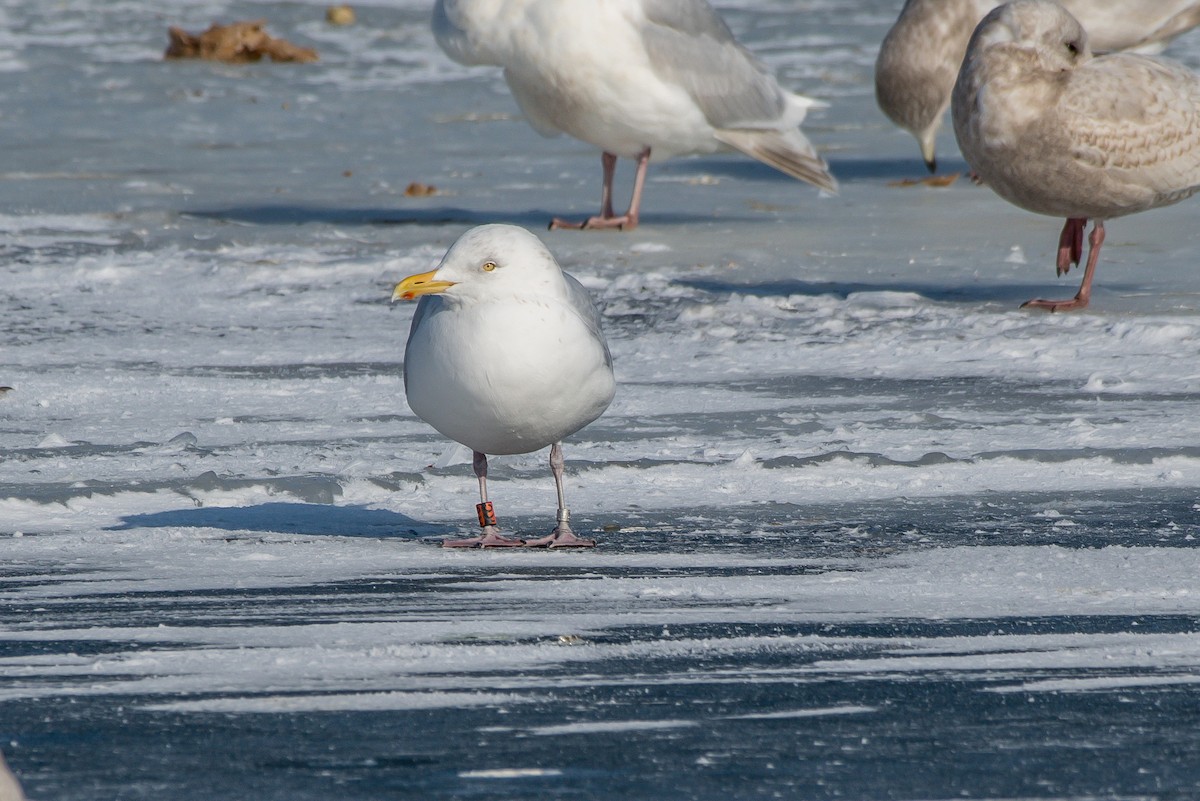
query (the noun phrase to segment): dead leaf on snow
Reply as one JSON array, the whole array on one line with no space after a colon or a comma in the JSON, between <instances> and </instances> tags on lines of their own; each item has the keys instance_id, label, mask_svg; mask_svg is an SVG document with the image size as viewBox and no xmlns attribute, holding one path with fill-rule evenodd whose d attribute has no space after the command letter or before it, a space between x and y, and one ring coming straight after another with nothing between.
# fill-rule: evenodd
<instances>
[{"instance_id":1,"label":"dead leaf on snow","mask_svg":"<svg viewBox=\"0 0 1200 801\"><path fill-rule=\"evenodd\" d=\"M408 197L427 197L439 194L437 187L433 185L416 182L411 182L404 191L404 195Z\"/></svg>"},{"instance_id":2,"label":"dead leaf on snow","mask_svg":"<svg viewBox=\"0 0 1200 801\"><path fill-rule=\"evenodd\" d=\"M276 62L312 62L319 58L315 50L298 46L281 39L275 39L263 31L265 20L236 22L225 26L215 24L202 34L194 35L176 27L169 27L170 44L164 54L165 59L183 59L192 58L230 63L251 63L259 61L265 56Z\"/></svg>"}]
</instances>

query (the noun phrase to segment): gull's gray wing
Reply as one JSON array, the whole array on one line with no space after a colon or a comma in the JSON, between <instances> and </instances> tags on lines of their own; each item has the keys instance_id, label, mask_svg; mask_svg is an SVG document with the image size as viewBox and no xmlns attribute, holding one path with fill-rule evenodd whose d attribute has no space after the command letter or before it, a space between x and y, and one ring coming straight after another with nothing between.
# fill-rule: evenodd
<instances>
[{"instance_id":1,"label":"gull's gray wing","mask_svg":"<svg viewBox=\"0 0 1200 801\"><path fill-rule=\"evenodd\" d=\"M651 65L661 78L686 90L711 125L716 139L791 176L836 193L838 184L798 126L803 117L805 105L814 102L784 91L764 65L735 40L727 25L705 0L642 0L645 21L641 33Z\"/></svg>"},{"instance_id":2,"label":"gull's gray wing","mask_svg":"<svg viewBox=\"0 0 1200 801\"><path fill-rule=\"evenodd\" d=\"M732 128L768 126L777 122L785 110L786 98L775 79L759 61L737 41L717 12L705 0L644 0L642 4L645 20L642 35L652 66L665 79L682 87L691 95L714 128Z\"/></svg>"},{"instance_id":3,"label":"gull's gray wing","mask_svg":"<svg viewBox=\"0 0 1200 801\"><path fill-rule=\"evenodd\" d=\"M611 369L613 364L611 355L604 335L601 328L601 317L590 295L580 282L572 276L564 272L563 276L568 290L569 301L576 312L587 328L589 332L603 347L605 365Z\"/></svg>"}]
</instances>

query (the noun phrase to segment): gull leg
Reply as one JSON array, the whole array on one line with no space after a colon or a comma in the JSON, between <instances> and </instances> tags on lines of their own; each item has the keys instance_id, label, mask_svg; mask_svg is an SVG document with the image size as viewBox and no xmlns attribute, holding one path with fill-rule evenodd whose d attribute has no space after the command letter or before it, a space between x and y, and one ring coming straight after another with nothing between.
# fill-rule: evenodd
<instances>
[{"instance_id":1,"label":"gull leg","mask_svg":"<svg viewBox=\"0 0 1200 801\"><path fill-rule=\"evenodd\" d=\"M562 453L561 443L554 443L551 448L550 457L550 466L555 479L558 503L556 528L546 537L528 541L524 544L530 547L548 547L552 548L575 547L595 547L595 540L578 538L571 529L569 522L570 513L566 506L563 485L564 459Z\"/></svg>"},{"instance_id":2,"label":"gull leg","mask_svg":"<svg viewBox=\"0 0 1200 801\"><path fill-rule=\"evenodd\" d=\"M612 201L613 186L617 156L611 153L603 152L602 157L603 181L602 190L601 217L606 219L615 217Z\"/></svg>"},{"instance_id":3,"label":"gull leg","mask_svg":"<svg viewBox=\"0 0 1200 801\"><path fill-rule=\"evenodd\" d=\"M612 190L617 160L617 155L607 152L601 154L603 177L602 188L601 211L599 215L582 222L576 222L556 217L552 219L549 225L549 229L577 230L591 227L595 228L606 227L606 222L615 219L615 214L612 204Z\"/></svg>"},{"instance_id":4,"label":"gull leg","mask_svg":"<svg viewBox=\"0 0 1200 801\"><path fill-rule=\"evenodd\" d=\"M1087 222L1087 218L1068 218L1065 223L1060 236L1056 265L1058 275L1064 275L1070 270L1071 266L1079 264L1082 257L1083 243L1083 234Z\"/></svg>"},{"instance_id":5,"label":"gull leg","mask_svg":"<svg viewBox=\"0 0 1200 801\"><path fill-rule=\"evenodd\" d=\"M1053 312L1078 310L1086 308L1089 304L1091 287L1100 250L1105 238L1105 228L1102 220L1095 220L1088 241L1090 246L1082 283L1074 299L1058 301L1036 299L1026 302L1022 307L1042 308Z\"/></svg>"},{"instance_id":6,"label":"gull leg","mask_svg":"<svg viewBox=\"0 0 1200 801\"><path fill-rule=\"evenodd\" d=\"M650 156L650 148L648 147L639 154L630 205L626 213L626 224L621 228L631 230L637 227L640 219L640 208Z\"/></svg>"},{"instance_id":7,"label":"gull leg","mask_svg":"<svg viewBox=\"0 0 1200 801\"><path fill-rule=\"evenodd\" d=\"M611 229L632 230L638 226L641 202L651 149L647 148L638 156L632 196L628 211L624 215L616 216L612 206L612 187L617 159L616 155L606 152L602 154L603 180L601 213L582 222L574 222L555 217L550 224L549 229Z\"/></svg>"},{"instance_id":8,"label":"gull leg","mask_svg":"<svg viewBox=\"0 0 1200 801\"><path fill-rule=\"evenodd\" d=\"M482 530L481 535L473 538L443 541L442 546L447 548L502 547L517 547L525 544L523 540L506 538L500 535L496 526L496 519L492 505L487 496L487 456L475 450L473 458L473 467L479 482L481 501L477 506L479 521Z\"/></svg>"}]
</instances>

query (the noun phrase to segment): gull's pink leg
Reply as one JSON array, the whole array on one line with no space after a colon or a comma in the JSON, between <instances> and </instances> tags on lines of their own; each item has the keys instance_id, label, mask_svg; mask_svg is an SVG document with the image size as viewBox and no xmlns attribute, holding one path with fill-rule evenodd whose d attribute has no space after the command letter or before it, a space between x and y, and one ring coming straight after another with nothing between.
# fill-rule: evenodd
<instances>
[{"instance_id":1,"label":"gull's pink leg","mask_svg":"<svg viewBox=\"0 0 1200 801\"><path fill-rule=\"evenodd\" d=\"M640 218L640 209L651 149L647 147L639 156L635 175L634 186L629 207L626 214L627 222L625 228L632 230L638 225Z\"/></svg>"},{"instance_id":2,"label":"gull's pink leg","mask_svg":"<svg viewBox=\"0 0 1200 801\"><path fill-rule=\"evenodd\" d=\"M613 188L617 158L615 154L604 152L602 156L603 182L602 190L601 217L606 219L615 217L612 200Z\"/></svg>"},{"instance_id":3,"label":"gull's pink leg","mask_svg":"<svg viewBox=\"0 0 1200 801\"><path fill-rule=\"evenodd\" d=\"M1075 297L1070 300L1056 301L1036 299L1023 303L1022 308L1029 307L1046 309L1052 312L1078 310L1086 308L1089 304L1091 287L1100 250L1105 238L1105 228L1102 220L1095 220L1089 238L1089 252L1082 283Z\"/></svg>"},{"instance_id":4,"label":"gull's pink leg","mask_svg":"<svg viewBox=\"0 0 1200 801\"><path fill-rule=\"evenodd\" d=\"M528 547L548 547L552 548L575 547L595 547L595 540L578 538L570 528L569 519L570 515L565 503L563 484L564 460L562 453L561 443L556 443L551 447L550 458L550 465L555 479L558 503L556 528L547 537L526 541Z\"/></svg>"},{"instance_id":5,"label":"gull's pink leg","mask_svg":"<svg viewBox=\"0 0 1200 801\"><path fill-rule=\"evenodd\" d=\"M454 540L444 540L442 546L447 548L502 547L517 547L525 544L523 540L505 538L500 535L496 526L495 516L487 496L486 478L487 474L487 456L475 450L473 460L473 467L479 482L481 502L477 507L482 534L473 538Z\"/></svg>"},{"instance_id":6,"label":"gull's pink leg","mask_svg":"<svg viewBox=\"0 0 1200 801\"><path fill-rule=\"evenodd\" d=\"M601 214L590 218L582 222L574 222L555 217L550 224L549 229L611 229L632 230L638 226L641 202L651 149L647 148L639 155L630 205L628 210L624 215L616 216L612 207L612 187L617 156L606 152L602 154L603 181Z\"/></svg>"},{"instance_id":7,"label":"gull's pink leg","mask_svg":"<svg viewBox=\"0 0 1200 801\"><path fill-rule=\"evenodd\" d=\"M1065 223L1060 236L1056 266L1058 275L1065 275L1073 265L1077 265L1082 258L1083 242L1083 235L1087 222L1087 218L1068 218Z\"/></svg>"},{"instance_id":8,"label":"gull's pink leg","mask_svg":"<svg viewBox=\"0 0 1200 801\"><path fill-rule=\"evenodd\" d=\"M576 230L591 227L603 227L602 223L615 218L612 202L612 190L617 160L617 155L607 152L603 152L601 157L603 174L601 212L599 216L590 218L582 222L575 222L556 217L549 223L549 230L559 229Z\"/></svg>"}]
</instances>

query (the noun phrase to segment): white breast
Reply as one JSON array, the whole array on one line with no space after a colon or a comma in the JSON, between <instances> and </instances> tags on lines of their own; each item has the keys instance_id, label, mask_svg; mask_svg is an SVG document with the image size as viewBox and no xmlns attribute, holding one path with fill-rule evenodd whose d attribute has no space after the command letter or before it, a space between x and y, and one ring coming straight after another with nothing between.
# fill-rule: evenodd
<instances>
[{"instance_id":1,"label":"white breast","mask_svg":"<svg viewBox=\"0 0 1200 801\"><path fill-rule=\"evenodd\" d=\"M532 298L455 307L439 302L411 335L406 350L406 384L409 403L415 413L440 432L474 450L491 454L525 453L551 445L598 418L613 398L615 383L606 350L568 303Z\"/></svg>"}]
</instances>

